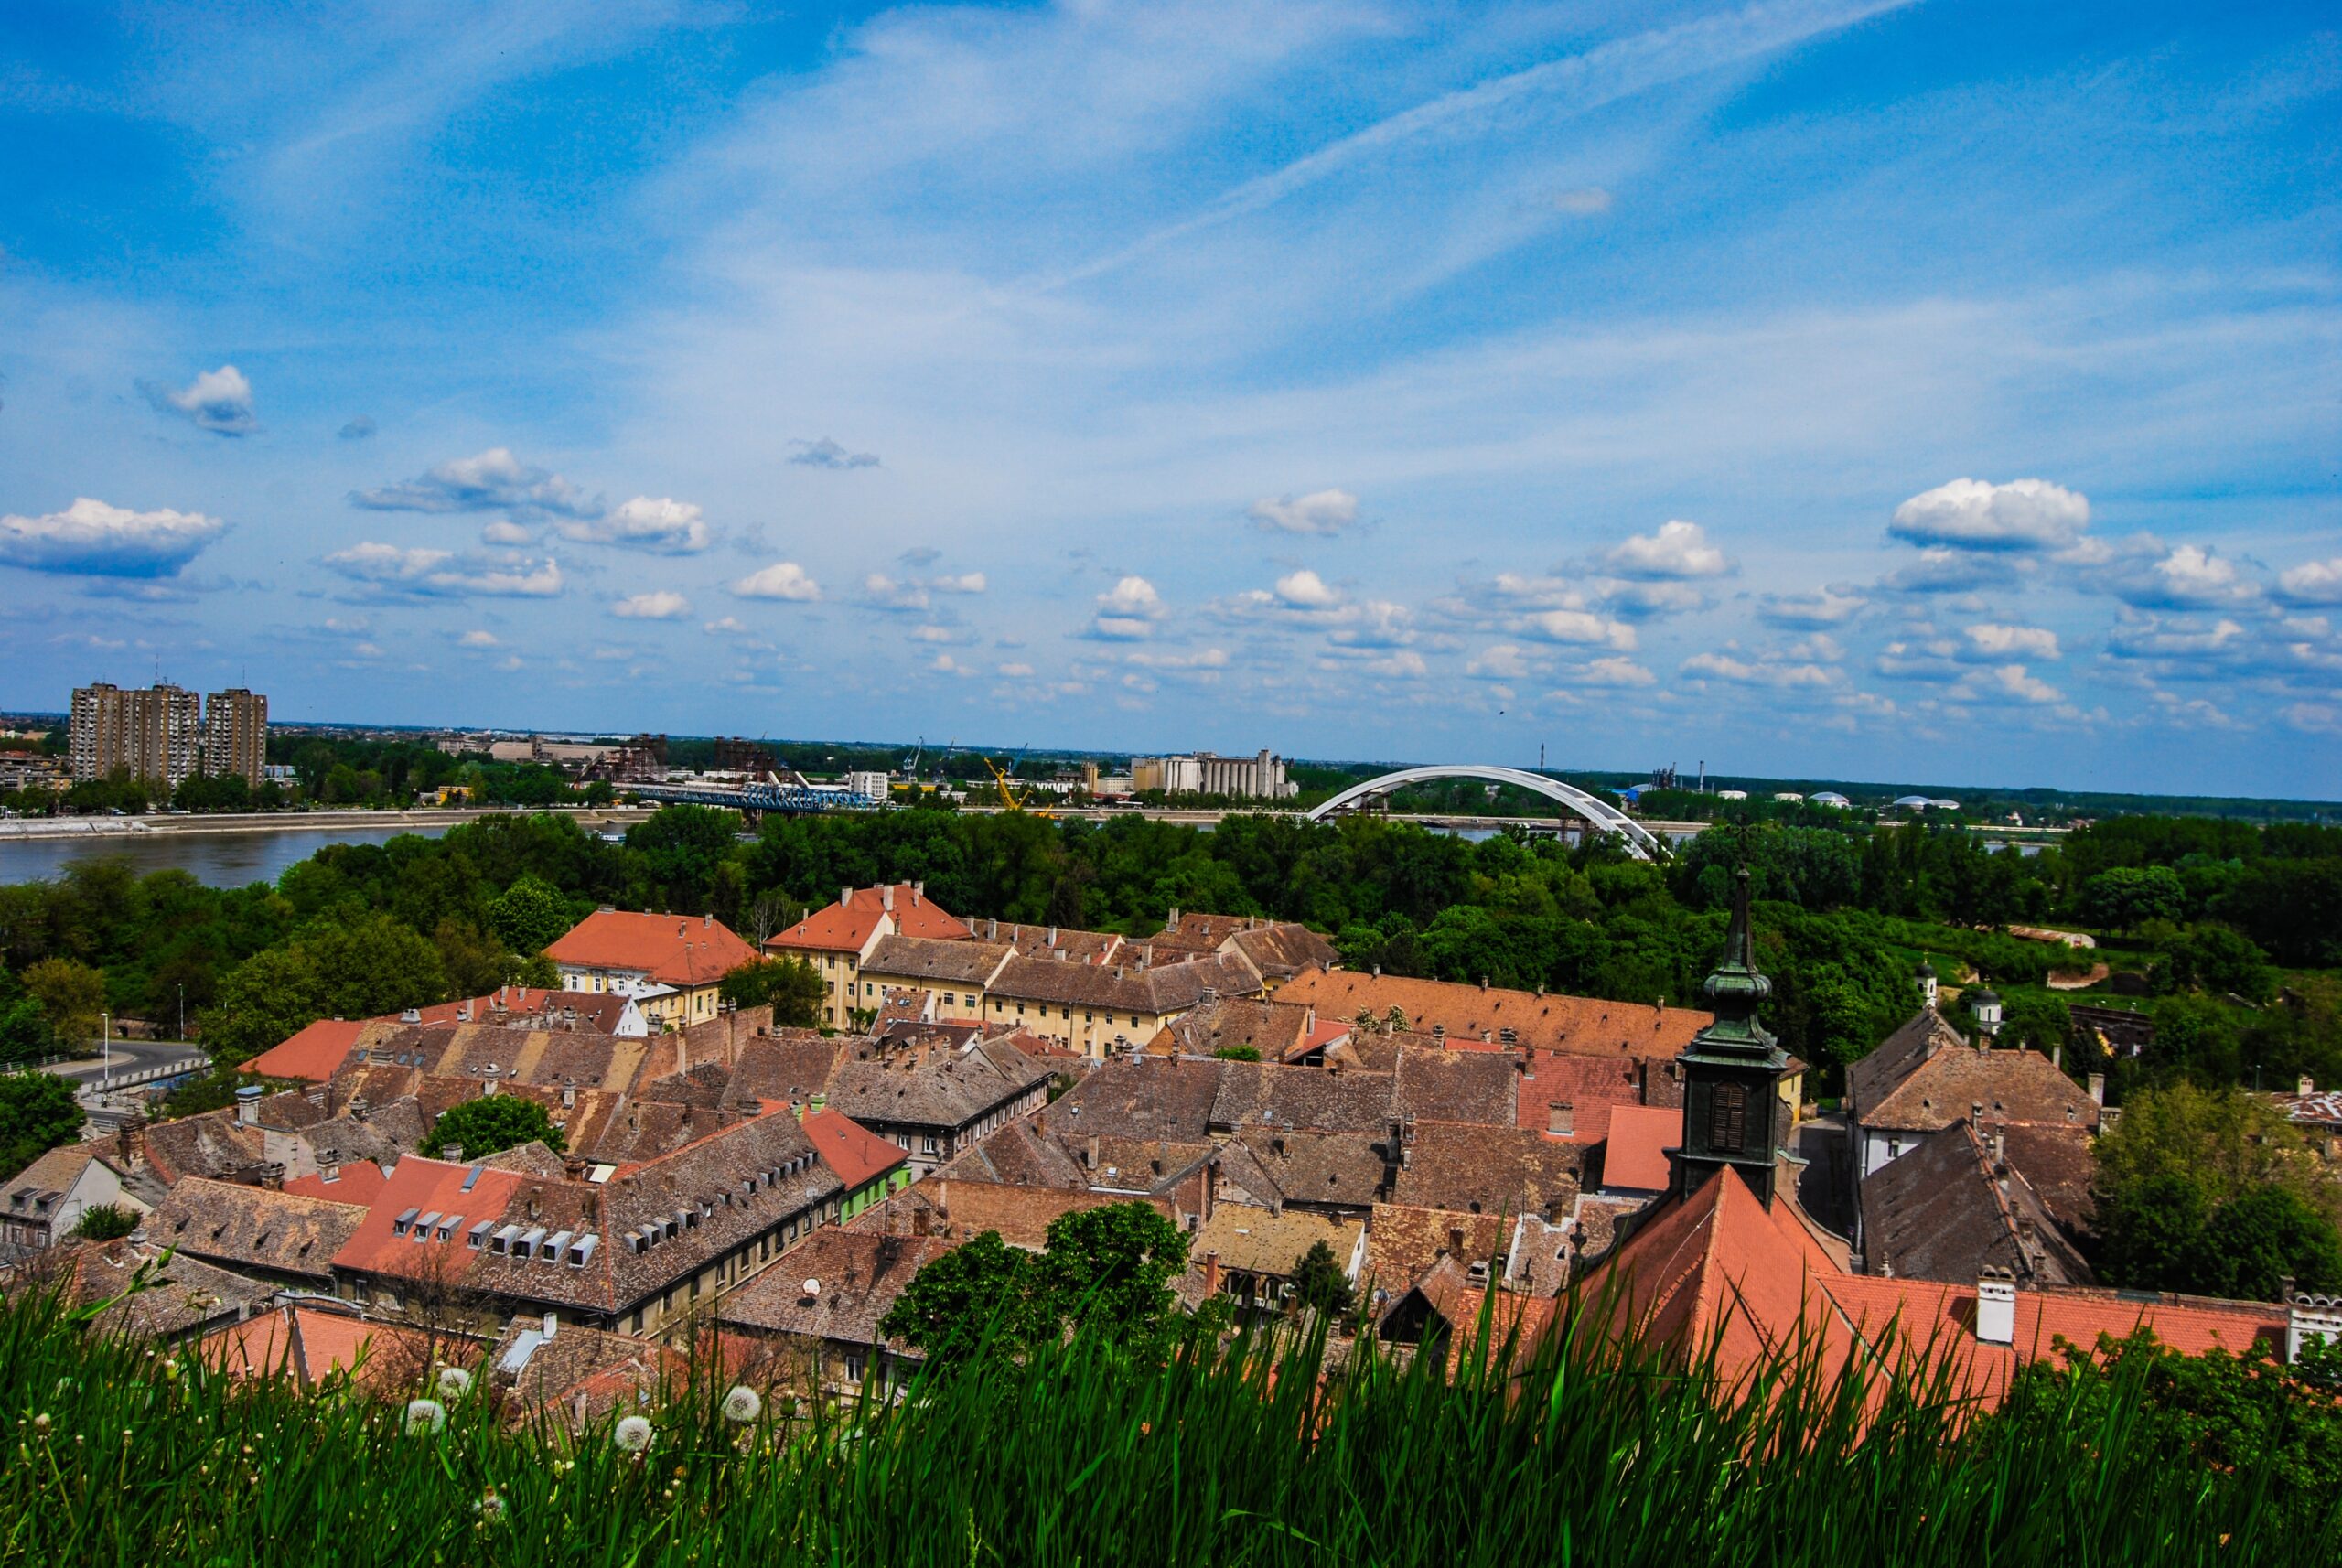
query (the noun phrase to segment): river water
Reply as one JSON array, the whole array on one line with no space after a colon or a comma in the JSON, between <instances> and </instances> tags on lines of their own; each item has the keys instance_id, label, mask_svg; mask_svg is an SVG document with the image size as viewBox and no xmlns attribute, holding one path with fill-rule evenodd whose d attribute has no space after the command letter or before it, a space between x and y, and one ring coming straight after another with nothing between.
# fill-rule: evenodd
<instances>
[{"instance_id":1,"label":"river water","mask_svg":"<svg viewBox=\"0 0 2342 1568\"><path fill-rule=\"evenodd\" d=\"M178 832L164 832L0 841L0 884L56 878L72 865L109 858L124 859L140 875L165 869L181 869L210 886L238 886L256 881L274 882L286 869L329 843L381 843L404 832L436 838L446 830L444 825Z\"/></svg>"}]
</instances>

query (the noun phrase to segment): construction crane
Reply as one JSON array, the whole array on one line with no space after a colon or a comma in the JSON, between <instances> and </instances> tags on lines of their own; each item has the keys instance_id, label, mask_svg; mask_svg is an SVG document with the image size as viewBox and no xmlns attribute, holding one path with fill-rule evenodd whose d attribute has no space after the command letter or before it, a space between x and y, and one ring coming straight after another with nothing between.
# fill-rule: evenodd
<instances>
[{"instance_id":1,"label":"construction crane","mask_svg":"<svg viewBox=\"0 0 2342 1568\"><path fill-rule=\"evenodd\" d=\"M1025 793L1011 789L1010 782L1029 746L1022 748L1004 771L988 757L983 759L994 777L1004 811L1012 814L1025 814L1046 820L1055 820L1056 812L1046 809L1029 808L1025 804Z\"/></svg>"},{"instance_id":2,"label":"construction crane","mask_svg":"<svg viewBox=\"0 0 2342 1568\"><path fill-rule=\"evenodd\" d=\"M924 749L923 735L919 738L913 754L904 759L901 765L901 770L909 780L915 784L918 779L919 767Z\"/></svg>"}]
</instances>

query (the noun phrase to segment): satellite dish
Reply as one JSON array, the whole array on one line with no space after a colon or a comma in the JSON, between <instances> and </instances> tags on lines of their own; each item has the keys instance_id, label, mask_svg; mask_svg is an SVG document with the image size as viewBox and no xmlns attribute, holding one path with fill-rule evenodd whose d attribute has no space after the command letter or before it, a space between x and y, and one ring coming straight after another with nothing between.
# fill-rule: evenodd
<instances>
[{"instance_id":1,"label":"satellite dish","mask_svg":"<svg viewBox=\"0 0 2342 1568\"><path fill-rule=\"evenodd\" d=\"M820 1291L820 1283L817 1278L807 1278L802 1283L802 1294L808 1297L818 1297Z\"/></svg>"}]
</instances>

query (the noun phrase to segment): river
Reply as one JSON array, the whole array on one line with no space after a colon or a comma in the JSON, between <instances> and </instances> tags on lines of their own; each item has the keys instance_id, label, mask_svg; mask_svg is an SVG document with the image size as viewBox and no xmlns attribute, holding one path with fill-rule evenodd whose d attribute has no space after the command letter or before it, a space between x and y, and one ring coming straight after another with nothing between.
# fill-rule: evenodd
<instances>
[{"instance_id":1,"label":"river","mask_svg":"<svg viewBox=\"0 0 2342 1568\"><path fill-rule=\"evenodd\" d=\"M76 837L0 839L0 884L55 878L71 865L109 858L124 859L140 875L166 869L181 869L210 886L236 886L257 881L274 882L287 868L330 843L381 843L404 832L436 838L446 831L446 823L396 826L180 832L118 833Z\"/></svg>"}]
</instances>

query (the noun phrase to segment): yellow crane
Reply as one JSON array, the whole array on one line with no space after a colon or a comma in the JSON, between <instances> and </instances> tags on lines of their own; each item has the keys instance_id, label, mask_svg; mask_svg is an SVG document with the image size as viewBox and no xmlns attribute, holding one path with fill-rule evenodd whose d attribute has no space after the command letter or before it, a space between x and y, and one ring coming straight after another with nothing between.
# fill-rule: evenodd
<instances>
[{"instance_id":1,"label":"yellow crane","mask_svg":"<svg viewBox=\"0 0 2342 1568\"><path fill-rule=\"evenodd\" d=\"M1003 811L1013 814L1025 814L1046 820L1054 820L1057 812L1046 809L1029 808L1026 805L1024 793L1011 789L1011 782L1015 769L1023 756L1021 751L1005 771L987 757L983 759L994 779Z\"/></svg>"}]
</instances>

